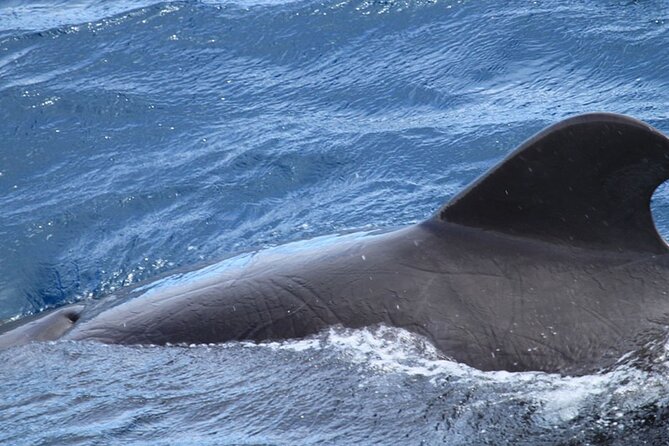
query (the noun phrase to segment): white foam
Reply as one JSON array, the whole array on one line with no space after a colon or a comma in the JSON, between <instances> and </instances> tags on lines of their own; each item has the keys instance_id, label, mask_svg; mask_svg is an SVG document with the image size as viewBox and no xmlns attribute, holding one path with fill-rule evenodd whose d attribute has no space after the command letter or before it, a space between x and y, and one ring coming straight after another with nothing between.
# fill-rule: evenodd
<instances>
[{"instance_id":1,"label":"white foam","mask_svg":"<svg viewBox=\"0 0 669 446\"><path fill-rule=\"evenodd\" d=\"M465 386L472 389L489 403L486 394L505 402L507 397L528 402L537 409L532 414L550 427L572 422L584 414L599 414L602 422L616 428L623 428L624 415L655 402L659 396L667 393L669 386L665 373L650 373L625 365L620 365L609 372L576 377L570 377L540 372L516 372L498 371L484 372L452 360L446 357L424 337L400 328L381 326L357 329L332 327L315 336L304 339L256 343L248 341L216 344L216 348L245 348L289 351L299 355L321 355L357 365L361 370L370 370L371 376L397 374L413 377L421 377L437 388ZM478 404L476 398L469 404Z\"/></svg>"},{"instance_id":2,"label":"white foam","mask_svg":"<svg viewBox=\"0 0 669 446\"><path fill-rule=\"evenodd\" d=\"M542 409L542 416L551 424L561 423L573 420L582 412L592 398L600 395L607 390L609 379L606 375L590 375L581 377L560 377L550 382L546 382L540 385L531 386L528 396L538 403Z\"/></svg>"},{"instance_id":3,"label":"white foam","mask_svg":"<svg viewBox=\"0 0 669 446\"><path fill-rule=\"evenodd\" d=\"M266 348L277 350L285 350L297 352L302 352L310 350L317 350L322 348L322 343L319 339L312 338L308 339L281 341L257 343L249 342L244 342L241 344L247 347Z\"/></svg>"},{"instance_id":4,"label":"white foam","mask_svg":"<svg viewBox=\"0 0 669 446\"><path fill-rule=\"evenodd\" d=\"M619 367L610 372L576 377L571 377L539 372L516 372L498 371L484 372L449 359L442 354L424 337L402 329L382 325L374 328L350 329L334 327L312 338L256 344L244 343L249 346L298 352L311 351L333 352L340 358L381 374L403 374L416 377L424 377L435 386L445 386L454 385L453 378L473 384L483 392L510 393L532 402L538 408L535 414L551 426L570 422L584 413L601 410L603 419L615 418L617 413L627 413L637 407L641 407L667 390L661 379L650 379L646 372L624 366ZM620 410L616 407L617 401L625 401L625 408ZM649 392L649 387L657 387L656 391ZM618 427L623 425L616 421Z\"/></svg>"}]
</instances>

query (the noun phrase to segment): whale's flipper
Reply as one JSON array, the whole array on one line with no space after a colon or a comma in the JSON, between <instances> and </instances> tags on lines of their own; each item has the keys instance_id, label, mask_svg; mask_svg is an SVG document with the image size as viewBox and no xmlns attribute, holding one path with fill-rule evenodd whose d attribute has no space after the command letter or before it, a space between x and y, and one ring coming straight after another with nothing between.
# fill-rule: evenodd
<instances>
[{"instance_id":1,"label":"whale's flipper","mask_svg":"<svg viewBox=\"0 0 669 446\"><path fill-rule=\"evenodd\" d=\"M5 332L0 334L0 348L22 345L35 341L46 341L59 339L66 331L70 329L79 318L81 313L84 309L84 305L72 305L49 312L38 314L34 320L26 323L25 319L18 321L21 324L15 328L11 323L0 327L0 332Z\"/></svg>"},{"instance_id":2,"label":"whale's flipper","mask_svg":"<svg viewBox=\"0 0 669 446\"><path fill-rule=\"evenodd\" d=\"M669 177L669 139L646 124L625 116L602 113L594 113L568 119L546 129L523 144L499 164L440 209L435 218L473 227L538 238L564 244L613 250L630 250L658 254L669 252L666 244L657 232L652 219L650 201L654 190Z\"/></svg>"}]
</instances>

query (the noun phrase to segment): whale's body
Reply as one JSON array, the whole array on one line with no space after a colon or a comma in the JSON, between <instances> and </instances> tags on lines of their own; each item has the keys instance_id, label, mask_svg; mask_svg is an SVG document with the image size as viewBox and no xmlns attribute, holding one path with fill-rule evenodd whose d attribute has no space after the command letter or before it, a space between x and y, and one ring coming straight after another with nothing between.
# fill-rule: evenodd
<instances>
[{"instance_id":1,"label":"whale's body","mask_svg":"<svg viewBox=\"0 0 669 446\"><path fill-rule=\"evenodd\" d=\"M447 356L483 370L535 370L573 374L589 373L615 364L622 356L664 335L669 324L669 250L654 228L649 204L654 189L669 177L669 139L645 124L616 114L591 114L568 119L538 134L448 203L433 218L413 226L381 234L342 238L339 243L319 244L300 250L271 250L248 258L247 264L156 289L117 304L66 307L0 334L0 347L47 339L95 340L107 343L136 344L198 343L306 337L334 324L355 328L382 323L407 329L427 337Z\"/></svg>"}]
</instances>

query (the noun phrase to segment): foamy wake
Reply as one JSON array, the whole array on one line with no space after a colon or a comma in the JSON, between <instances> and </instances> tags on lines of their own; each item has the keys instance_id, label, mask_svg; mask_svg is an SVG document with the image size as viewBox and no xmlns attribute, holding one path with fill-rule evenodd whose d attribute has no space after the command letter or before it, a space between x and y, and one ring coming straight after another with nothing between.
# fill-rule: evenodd
<instances>
[{"instance_id":1,"label":"foamy wake","mask_svg":"<svg viewBox=\"0 0 669 446\"><path fill-rule=\"evenodd\" d=\"M622 365L608 372L576 377L571 377L539 372L510 372L502 371L484 372L449 359L442 354L426 338L402 329L382 325L377 327L358 329L334 327L313 338L257 344L243 343L247 346L316 354L320 351L332 352L342 359L381 374L396 373L414 377L424 377L435 386L470 385L484 396L487 391L494 399L504 395L510 398L526 400L538 408L538 415L549 425L568 422L585 413L600 413L600 423L612 428L623 428L626 414L657 402L658 396L669 394L669 381L666 373L653 373Z\"/></svg>"}]
</instances>

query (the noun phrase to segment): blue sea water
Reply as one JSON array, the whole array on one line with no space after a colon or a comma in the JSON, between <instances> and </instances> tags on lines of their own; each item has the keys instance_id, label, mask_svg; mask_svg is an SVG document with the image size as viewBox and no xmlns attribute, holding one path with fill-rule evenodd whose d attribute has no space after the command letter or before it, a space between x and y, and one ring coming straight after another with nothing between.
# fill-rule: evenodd
<instances>
[{"instance_id":1,"label":"blue sea water","mask_svg":"<svg viewBox=\"0 0 669 446\"><path fill-rule=\"evenodd\" d=\"M76 301L101 298L173 270L315 236L406 225L425 219L450 197L535 132L563 118L587 111L629 113L669 133L669 4L657 1L617 1L297 0L261 0L178 2L77 0L15 1L0 1L0 321ZM398 329L378 327L360 330L333 329L311 339L259 345L243 343L189 347L130 347L64 342L27 345L0 352L0 443L13 445L174 444L495 444L660 444L669 442L669 371L663 357L645 371L623 365L609 372L575 379L536 373L484 373L444 359L424 339ZM653 198L654 217L661 233L669 235L669 190L662 186Z\"/></svg>"}]
</instances>

